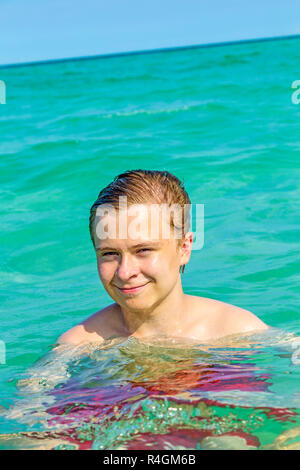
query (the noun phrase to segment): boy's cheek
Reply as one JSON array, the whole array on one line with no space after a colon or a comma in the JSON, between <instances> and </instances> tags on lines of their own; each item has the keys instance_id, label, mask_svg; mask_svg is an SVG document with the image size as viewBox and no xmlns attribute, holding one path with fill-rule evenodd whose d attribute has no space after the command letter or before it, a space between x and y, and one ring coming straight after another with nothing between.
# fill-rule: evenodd
<instances>
[{"instance_id":1,"label":"boy's cheek","mask_svg":"<svg viewBox=\"0 0 300 470\"><path fill-rule=\"evenodd\" d=\"M98 268L98 272L100 279L103 284L108 283L110 279L110 271L107 269L102 265L98 263L97 268Z\"/></svg>"},{"instance_id":2,"label":"boy's cheek","mask_svg":"<svg viewBox=\"0 0 300 470\"><path fill-rule=\"evenodd\" d=\"M159 274L165 270L166 268L167 262L168 261L161 256L157 255L154 257L149 261L148 261L146 267L145 265L145 269L146 269L154 275Z\"/></svg>"}]
</instances>

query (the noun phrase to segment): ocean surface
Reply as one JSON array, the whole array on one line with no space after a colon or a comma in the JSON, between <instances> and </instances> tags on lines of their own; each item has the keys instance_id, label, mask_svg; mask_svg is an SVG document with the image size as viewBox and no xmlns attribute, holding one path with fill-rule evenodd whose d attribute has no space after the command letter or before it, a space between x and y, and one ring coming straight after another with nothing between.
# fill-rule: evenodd
<instances>
[{"instance_id":1,"label":"ocean surface","mask_svg":"<svg viewBox=\"0 0 300 470\"><path fill-rule=\"evenodd\" d=\"M158 448L300 448L300 338L299 299L300 105L293 102L293 82L300 79L300 38L142 54L6 68L0 68L0 79L6 83L6 104L0 104L0 196L1 206L0 281L1 290L0 371L1 406L0 415L0 448L56 448L133 449ZM134 339L109 341L100 347L53 349L60 334L112 301L98 280L95 257L88 229L89 210L100 190L122 171L138 168L168 170L183 180L193 204L204 204L205 238L203 249L194 252L182 278L184 293L213 298L250 310L272 327L268 332L234 340L231 346L194 344L177 339L153 338L149 344Z\"/></svg>"}]
</instances>

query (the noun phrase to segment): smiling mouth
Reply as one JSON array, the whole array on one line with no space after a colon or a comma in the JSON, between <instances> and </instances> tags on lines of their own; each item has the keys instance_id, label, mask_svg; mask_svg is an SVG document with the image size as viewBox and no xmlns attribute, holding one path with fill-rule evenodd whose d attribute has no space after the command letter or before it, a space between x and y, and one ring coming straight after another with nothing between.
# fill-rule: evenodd
<instances>
[{"instance_id":1,"label":"smiling mouth","mask_svg":"<svg viewBox=\"0 0 300 470\"><path fill-rule=\"evenodd\" d=\"M139 291L147 285L150 283L148 281L147 283L143 285L130 288L121 288L117 286L116 287L123 293L134 293Z\"/></svg>"}]
</instances>

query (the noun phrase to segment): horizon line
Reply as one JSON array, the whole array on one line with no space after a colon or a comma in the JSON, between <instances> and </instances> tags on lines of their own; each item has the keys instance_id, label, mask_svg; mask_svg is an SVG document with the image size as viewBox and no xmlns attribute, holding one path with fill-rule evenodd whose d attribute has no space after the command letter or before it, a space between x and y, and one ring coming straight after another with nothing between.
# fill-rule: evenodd
<instances>
[{"instance_id":1,"label":"horizon line","mask_svg":"<svg viewBox=\"0 0 300 470\"><path fill-rule=\"evenodd\" d=\"M296 34L294 35L289 35L250 39L245 39L212 43L208 43L195 45L177 46L163 48L139 50L135 51L119 52L86 56L71 57L56 59L50 59L34 61L6 64L0 64L0 69L31 66L44 65L69 62L74 61L94 60L101 59L111 58L134 55L149 54L165 52L175 52L181 50L195 49L199 48L220 47L230 45L235 45L247 43L293 39L300 38L300 34Z\"/></svg>"}]
</instances>

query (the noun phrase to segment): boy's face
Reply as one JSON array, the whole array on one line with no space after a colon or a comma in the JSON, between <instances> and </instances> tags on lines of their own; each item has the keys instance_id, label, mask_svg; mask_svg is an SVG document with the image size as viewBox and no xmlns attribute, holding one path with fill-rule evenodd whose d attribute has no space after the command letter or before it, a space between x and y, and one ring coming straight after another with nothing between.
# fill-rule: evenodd
<instances>
[{"instance_id":1,"label":"boy's face","mask_svg":"<svg viewBox=\"0 0 300 470\"><path fill-rule=\"evenodd\" d=\"M122 307L131 311L146 311L159 304L174 288L178 280L180 266L189 261L193 236L189 232L180 245L166 224L168 223L157 209L153 219L153 206L144 204L137 217L130 210L133 206L128 207L126 211L113 211L103 216L95 218L95 245L97 257L97 264L99 276L105 289L112 299ZM104 238L103 233L109 232L108 238Z\"/></svg>"}]
</instances>

